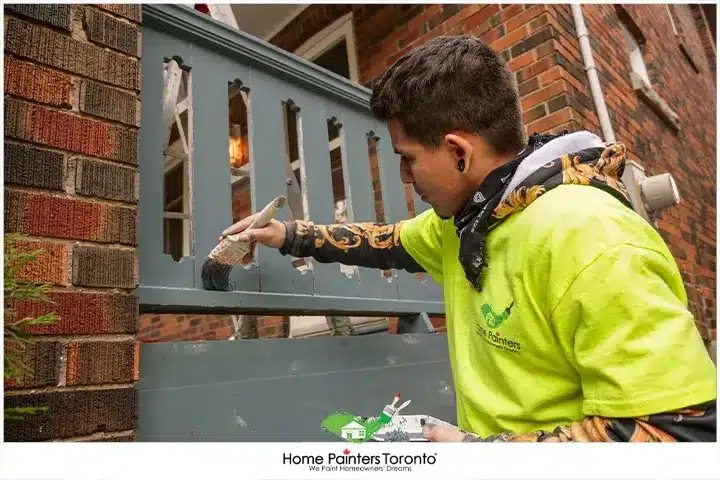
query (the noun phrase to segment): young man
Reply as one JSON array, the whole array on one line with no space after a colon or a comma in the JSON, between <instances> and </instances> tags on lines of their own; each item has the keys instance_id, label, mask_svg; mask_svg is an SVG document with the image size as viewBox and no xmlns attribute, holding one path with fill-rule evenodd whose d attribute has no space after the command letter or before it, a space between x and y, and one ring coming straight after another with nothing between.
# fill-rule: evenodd
<instances>
[{"instance_id":1,"label":"young man","mask_svg":"<svg viewBox=\"0 0 720 480\"><path fill-rule=\"evenodd\" d=\"M399 59L374 85L371 103L373 114L386 122L400 163L401 177L433 208L414 218L389 225L365 224L321 226L306 222L272 222L264 228L246 232L246 239L279 249L282 254L353 265L428 273L444 287L449 348L457 401L457 419L463 431L426 427L426 437L435 441L715 441L716 371L687 309L684 286L673 257L655 230L633 211L620 179L626 158L623 144L606 145L590 132L554 135L533 135L527 143L524 138L521 111L514 77L498 55L473 36L436 38ZM223 235L245 231L252 216L228 228ZM336 245L347 237L351 246L362 240L357 247L339 249Z\"/></svg>"}]
</instances>

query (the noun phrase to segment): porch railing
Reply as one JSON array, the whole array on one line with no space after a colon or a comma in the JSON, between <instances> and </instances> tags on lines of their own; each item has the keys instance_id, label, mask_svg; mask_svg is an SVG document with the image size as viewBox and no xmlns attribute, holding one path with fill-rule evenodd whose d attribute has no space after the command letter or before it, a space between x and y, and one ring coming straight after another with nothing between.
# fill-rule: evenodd
<instances>
[{"instance_id":1,"label":"porch railing","mask_svg":"<svg viewBox=\"0 0 720 480\"><path fill-rule=\"evenodd\" d=\"M286 194L289 177L286 137L288 105L297 118L297 147L302 165L304 216L317 224L336 223L328 145L328 119L339 132L348 221L374 221L373 188L368 156L368 138L375 138L379 174L386 222L393 222L409 217L404 187L399 178L399 167L385 125L369 115L369 90L247 34L228 27L185 6L157 4L143 7L143 32L140 151L139 254L141 311L222 311L226 313L271 310L275 312L384 315L443 314L442 291L426 274L423 279L402 271L388 277L375 270L359 268L349 276L336 265L316 264L303 274L293 267L289 258L259 246L256 266L250 269L236 268L232 273L233 292L204 290L200 276L204 261L217 242L218 234L232 222L231 197L231 166L228 153L230 108L228 98L234 88L242 93L247 106L247 140L252 161L238 171L248 177L253 211L257 211L279 194ZM168 208L167 169L178 163L185 166L186 189L178 199L183 208ZM179 261L165 252L168 226L173 224L186 229ZM167 91L173 81L181 93L167 110ZM428 208L417 196L413 196L416 214ZM168 147L168 137L177 138L177 150ZM289 219L287 207L278 219ZM177 123L169 129L167 119Z\"/></svg>"}]
</instances>

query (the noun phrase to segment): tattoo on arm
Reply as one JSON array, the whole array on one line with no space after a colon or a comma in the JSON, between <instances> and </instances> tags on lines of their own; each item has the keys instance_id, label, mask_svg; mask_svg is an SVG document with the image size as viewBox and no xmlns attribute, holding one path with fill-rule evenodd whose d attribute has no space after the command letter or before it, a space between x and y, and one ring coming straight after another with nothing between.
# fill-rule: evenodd
<instances>
[{"instance_id":1,"label":"tattoo on arm","mask_svg":"<svg viewBox=\"0 0 720 480\"><path fill-rule=\"evenodd\" d=\"M362 223L326 225L316 225L312 222L298 221L286 222L287 232L285 242L279 252L284 255L290 255L300 258L311 257L322 263L339 263L379 269L402 269L412 273L424 272L423 268L417 263L403 247L400 240L400 231L403 221L392 224Z\"/></svg>"},{"instance_id":2,"label":"tattoo on arm","mask_svg":"<svg viewBox=\"0 0 720 480\"><path fill-rule=\"evenodd\" d=\"M608 418L593 416L557 428L551 432L543 431L521 434L506 432L482 438L470 433L466 434L463 442L475 441L480 442L716 442L717 423L716 401L679 410L634 418Z\"/></svg>"}]
</instances>

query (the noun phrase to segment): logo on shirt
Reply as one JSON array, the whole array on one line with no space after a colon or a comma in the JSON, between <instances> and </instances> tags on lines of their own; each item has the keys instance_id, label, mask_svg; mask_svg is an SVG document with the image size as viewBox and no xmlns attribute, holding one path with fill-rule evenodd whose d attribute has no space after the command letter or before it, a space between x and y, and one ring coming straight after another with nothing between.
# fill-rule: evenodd
<instances>
[{"instance_id":1,"label":"logo on shirt","mask_svg":"<svg viewBox=\"0 0 720 480\"><path fill-rule=\"evenodd\" d=\"M515 353L520 353L521 348L521 344L501 332L500 327L510 316L514 303L514 301L498 315L490 304L486 303L482 305L481 310L482 317L487 328L480 321L476 325L476 332L490 345L498 349Z\"/></svg>"}]
</instances>

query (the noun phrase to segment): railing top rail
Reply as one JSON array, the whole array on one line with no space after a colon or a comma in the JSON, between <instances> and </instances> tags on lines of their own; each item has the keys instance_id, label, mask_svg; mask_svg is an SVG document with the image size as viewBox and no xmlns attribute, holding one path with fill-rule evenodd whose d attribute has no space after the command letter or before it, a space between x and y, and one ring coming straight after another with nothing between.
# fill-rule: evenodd
<instances>
[{"instance_id":1,"label":"railing top rail","mask_svg":"<svg viewBox=\"0 0 720 480\"><path fill-rule=\"evenodd\" d=\"M395 222L428 208L415 193L410 203L385 125L370 114L369 90L316 65L183 5L144 5L143 10L143 36L140 150L139 253L140 285L138 291L141 307L144 311L208 311L230 313L273 311L336 314L432 314L444 312L441 287L426 276L421 278L404 271L384 272L360 267L349 274L338 266L315 263L303 270L281 255L258 250L257 263L250 269L234 268L230 278L230 291L205 290L201 272L208 254L217 246L217 234L238 216L266 205L273 198L294 186L294 218L306 218L319 223L337 222L335 186L341 182L349 220ZM232 139L241 138L246 148L244 181L232 171ZM335 140L327 123L339 120ZM291 120L285 101L298 105ZM277 218L290 218L290 204ZM238 81L244 95L235 95ZM169 151L181 154L181 158L170 158Z\"/></svg>"},{"instance_id":2,"label":"railing top rail","mask_svg":"<svg viewBox=\"0 0 720 480\"><path fill-rule=\"evenodd\" d=\"M163 4L144 4L143 9L143 25L181 38L265 71L269 74L282 78L326 96L331 97L364 111L369 111L370 90L277 47L256 37L230 27L185 5Z\"/></svg>"}]
</instances>

